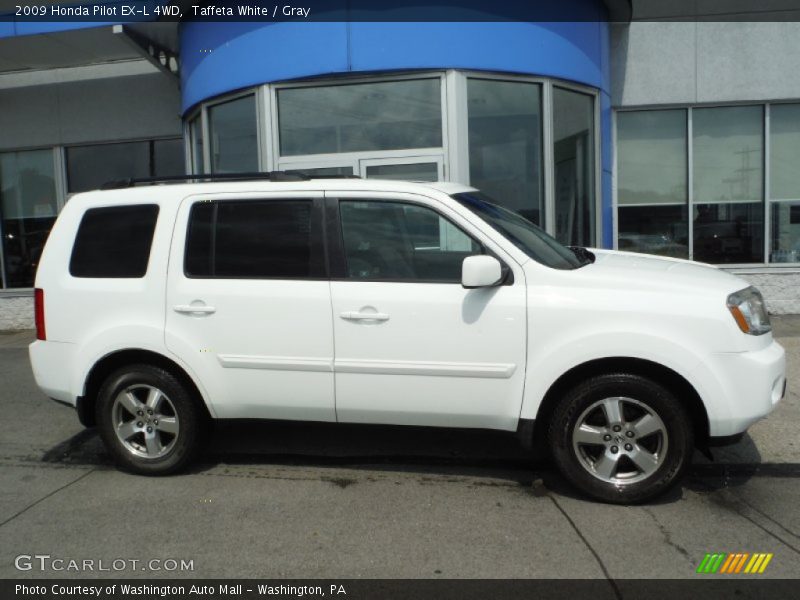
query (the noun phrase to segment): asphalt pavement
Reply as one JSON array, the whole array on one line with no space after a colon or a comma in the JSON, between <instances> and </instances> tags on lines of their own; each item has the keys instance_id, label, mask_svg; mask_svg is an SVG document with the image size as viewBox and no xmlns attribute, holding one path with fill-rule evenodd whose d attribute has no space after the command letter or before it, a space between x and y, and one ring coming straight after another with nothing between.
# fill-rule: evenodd
<instances>
[{"instance_id":1,"label":"asphalt pavement","mask_svg":"<svg viewBox=\"0 0 800 600\"><path fill-rule=\"evenodd\" d=\"M714 463L697 454L688 476L676 490L648 506L623 507L598 504L576 495L549 465L534 462L512 436L493 432L286 423L238 424L217 427L208 451L187 474L149 479L115 471L94 431L81 428L72 409L49 401L34 385L25 349L31 332L0 335L0 578L84 577L433 578L702 578L695 571L707 552L773 553L763 578L798 578L800 569L800 317L775 318L775 333L789 354L789 389L780 407L735 446L715 451ZM72 559L82 570L69 570Z\"/></svg>"}]
</instances>

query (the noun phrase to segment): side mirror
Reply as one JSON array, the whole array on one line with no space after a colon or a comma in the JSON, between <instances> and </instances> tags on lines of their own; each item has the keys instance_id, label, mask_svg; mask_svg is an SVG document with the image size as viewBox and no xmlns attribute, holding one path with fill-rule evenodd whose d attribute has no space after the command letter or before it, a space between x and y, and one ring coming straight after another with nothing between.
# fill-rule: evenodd
<instances>
[{"instance_id":1,"label":"side mirror","mask_svg":"<svg viewBox=\"0 0 800 600\"><path fill-rule=\"evenodd\" d=\"M503 278L501 263L496 258L486 255L475 255L464 258L462 265L462 287L469 289L485 287L491 287L500 284Z\"/></svg>"}]
</instances>

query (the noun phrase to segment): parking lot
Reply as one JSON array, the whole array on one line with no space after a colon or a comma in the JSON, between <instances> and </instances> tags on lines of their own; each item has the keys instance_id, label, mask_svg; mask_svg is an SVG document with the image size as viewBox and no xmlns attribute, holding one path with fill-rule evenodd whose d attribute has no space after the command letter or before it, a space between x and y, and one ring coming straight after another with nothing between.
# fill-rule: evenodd
<instances>
[{"instance_id":1,"label":"parking lot","mask_svg":"<svg viewBox=\"0 0 800 600\"><path fill-rule=\"evenodd\" d=\"M698 454L683 485L654 504L632 507L607 506L578 498L547 464L534 464L512 436L488 432L303 424L241 424L218 427L209 450L187 474L164 478L148 478L119 473L110 464L95 432L81 428L73 411L46 398L35 387L27 359L28 333L0 334L0 409L3 415L0 456L0 578L94 576L124 577L401 578L690 578L707 552L762 552L775 554L762 577L800 577L800 317L776 318L776 334L789 353L789 390L782 405L737 445L716 451L713 464ZM15 557L38 554L67 560L191 560L193 571L164 571L127 562L125 569L90 573L47 570L18 571Z\"/></svg>"}]
</instances>

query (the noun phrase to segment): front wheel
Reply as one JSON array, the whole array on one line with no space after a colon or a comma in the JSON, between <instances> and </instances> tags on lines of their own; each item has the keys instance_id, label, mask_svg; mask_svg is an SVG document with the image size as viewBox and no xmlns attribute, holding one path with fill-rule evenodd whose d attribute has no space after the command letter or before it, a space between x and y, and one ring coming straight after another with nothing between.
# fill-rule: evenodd
<instances>
[{"instance_id":1,"label":"front wheel","mask_svg":"<svg viewBox=\"0 0 800 600\"><path fill-rule=\"evenodd\" d=\"M621 373L593 377L572 389L555 409L549 430L549 443L553 457L560 471L579 490L597 499L620 504L643 502L664 492L676 483L688 465L693 451L693 436L691 422L684 408L674 396L660 384L641 376Z\"/></svg>"},{"instance_id":2,"label":"front wheel","mask_svg":"<svg viewBox=\"0 0 800 600\"><path fill-rule=\"evenodd\" d=\"M96 418L103 441L119 466L126 470L142 474L160 475L172 473L184 467L192 458L198 449L202 432L203 414L185 386L169 372L155 366L141 364L123 368L111 374L100 387L96 407Z\"/></svg>"}]
</instances>

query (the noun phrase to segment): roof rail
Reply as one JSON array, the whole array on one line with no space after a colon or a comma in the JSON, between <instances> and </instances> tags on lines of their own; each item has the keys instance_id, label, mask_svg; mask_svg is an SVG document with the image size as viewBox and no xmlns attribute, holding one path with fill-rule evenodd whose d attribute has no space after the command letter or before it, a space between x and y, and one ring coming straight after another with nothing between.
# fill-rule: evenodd
<instances>
[{"instance_id":1,"label":"roof rail","mask_svg":"<svg viewBox=\"0 0 800 600\"><path fill-rule=\"evenodd\" d=\"M221 173L189 175L176 175L141 178L128 178L106 182L99 189L104 190L124 189L141 185L153 185L165 183L196 182L208 183L218 181L235 181L264 180L280 182L299 181L307 181L313 179L338 179L361 178L354 175L329 175L317 177L311 176L300 171L287 172L283 171L271 171L267 172Z\"/></svg>"}]
</instances>

